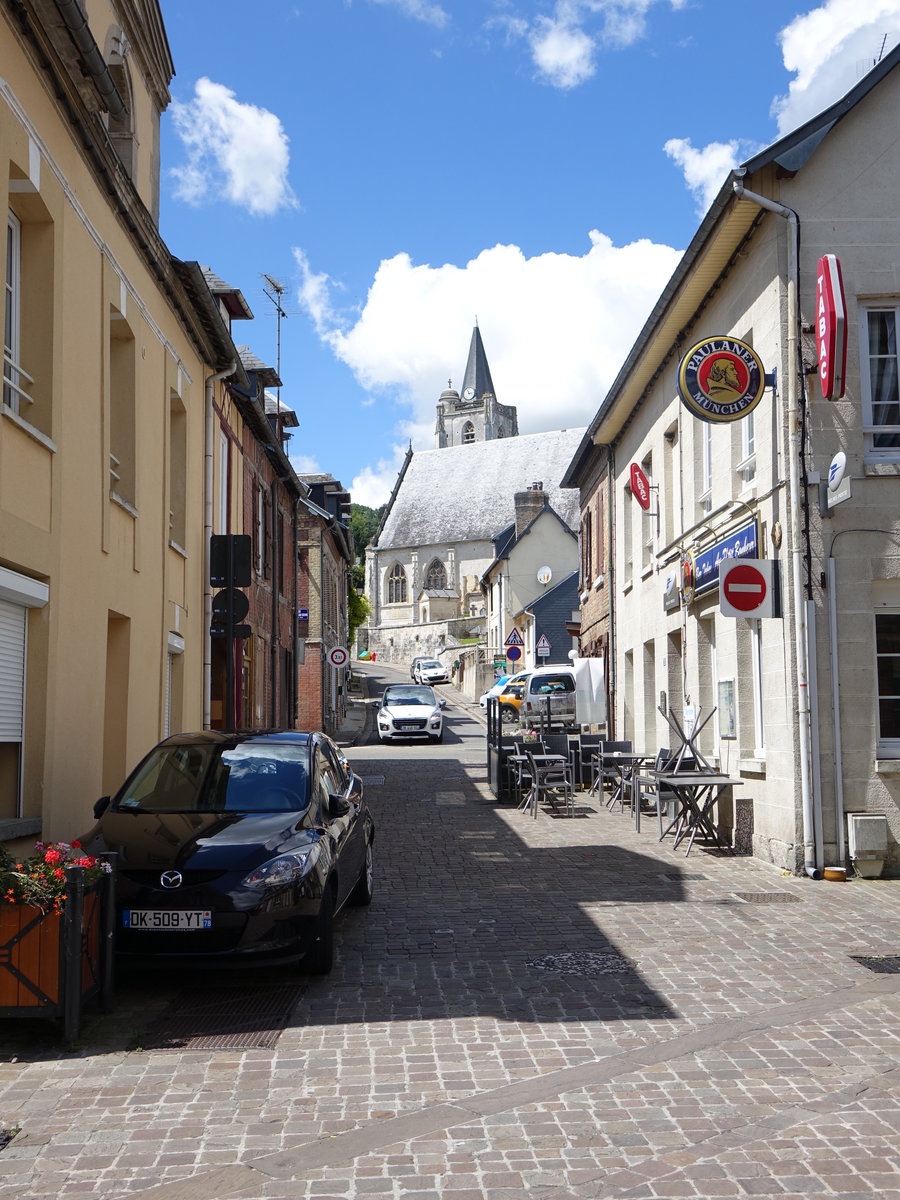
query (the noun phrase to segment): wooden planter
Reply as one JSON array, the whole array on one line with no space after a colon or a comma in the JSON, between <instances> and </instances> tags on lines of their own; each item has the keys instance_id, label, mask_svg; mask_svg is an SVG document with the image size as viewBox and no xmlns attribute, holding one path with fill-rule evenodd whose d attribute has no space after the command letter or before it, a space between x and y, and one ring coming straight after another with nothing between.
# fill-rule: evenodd
<instances>
[{"instance_id":1,"label":"wooden planter","mask_svg":"<svg viewBox=\"0 0 900 1200\"><path fill-rule=\"evenodd\" d=\"M66 902L62 913L24 905L0 904L0 1018L11 1017L62 1019L66 1041L77 1040L83 1004L98 995L104 1012L112 1007L114 912L114 876L108 875L96 886L85 892L83 867L71 867L67 869Z\"/></svg>"}]
</instances>

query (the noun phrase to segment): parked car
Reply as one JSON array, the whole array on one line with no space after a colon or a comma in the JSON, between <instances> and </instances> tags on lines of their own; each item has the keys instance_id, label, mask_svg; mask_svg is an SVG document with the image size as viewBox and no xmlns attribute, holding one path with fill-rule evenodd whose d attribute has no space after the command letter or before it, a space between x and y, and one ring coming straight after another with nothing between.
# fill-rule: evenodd
<instances>
[{"instance_id":1,"label":"parked car","mask_svg":"<svg viewBox=\"0 0 900 1200\"><path fill-rule=\"evenodd\" d=\"M520 679L517 675L508 681L498 696L498 703L501 722L505 724L511 724L517 722L520 717L520 708L526 685L526 676Z\"/></svg>"},{"instance_id":2,"label":"parked car","mask_svg":"<svg viewBox=\"0 0 900 1200\"><path fill-rule=\"evenodd\" d=\"M326 974L333 964L333 917L347 904L366 906L372 900L374 821L364 799L362 782L325 734L291 731L270 733L198 733L173 735L151 750L112 797L103 797L94 805L95 827L81 839L87 853L114 852L118 855L116 951L125 958L147 963L162 959L216 964L245 964L300 961L310 973Z\"/></svg>"},{"instance_id":3,"label":"parked car","mask_svg":"<svg viewBox=\"0 0 900 1200\"><path fill-rule=\"evenodd\" d=\"M410 674L411 678L414 682L418 682L418 678L417 674L418 670L418 665L422 662L427 660L428 656L418 656L413 659L410 668Z\"/></svg>"},{"instance_id":4,"label":"parked car","mask_svg":"<svg viewBox=\"0 0 900 1200\"><path fill-rule=\"evenodd\" d=\"M449 682L449 676L446 667L439 661L435 659L423 659L418 661L416 671L416 678L419 683L428 684L444 683Z\"/></svg>"},{"instance_id":5,"label":"parked car","mask_svg":"<svg viewBox=\"0 0 900 1200\"><path fill-rule=\"evenodd\" d=\"M430 685L398 684L388 686L384 692L381 705L378 710L376 722L379 739L386 742L394 738L426 737L431 741L440 743L443 739L443 709L445 702L439 699Z\"/></svg>"},{"instance_id":6,"label":"parked car","mask_svg":"<svg viewBox=\"0 0 900 1200\"><path fill-rule=\"evenodd\" d=\"M576 725L575 669L563 666L536 668L528 677L520 709L520 718L526 721L539 720L542 714L545 721L557 725Z\"/></svg>"},{"instance_id":7,"label":"parked car","mask_svg":"<svg viewBox=\"0 0 900 1200\"><path fill-rule=\"evenodd\" d=\"M508 675L501 675L490 688L480 696L479 703L482 708L486 708L488 696L499 695L512 677Z\"/></svg>"}]
</instances>

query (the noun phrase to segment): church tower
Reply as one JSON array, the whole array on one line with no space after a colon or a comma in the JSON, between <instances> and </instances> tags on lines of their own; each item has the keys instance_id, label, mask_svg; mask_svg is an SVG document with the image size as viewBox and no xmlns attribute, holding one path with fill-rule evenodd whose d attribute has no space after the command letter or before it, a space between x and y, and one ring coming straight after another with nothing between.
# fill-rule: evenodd
<instances>
[{"instance_id":1,"label":"church tower","mask_svg":"<svg viewBox=\"0 0 900 1200\"><path fill-rule=\"evenodd\" d=\"M438 449L462 444L492 440L519 435L516 406L501 405L496 399L493 383L479 328L476 322L474 327L464 374L461 395L448 382L448 388L442 392L437 404L436 445Z\"/></svg>"}]
</instances>

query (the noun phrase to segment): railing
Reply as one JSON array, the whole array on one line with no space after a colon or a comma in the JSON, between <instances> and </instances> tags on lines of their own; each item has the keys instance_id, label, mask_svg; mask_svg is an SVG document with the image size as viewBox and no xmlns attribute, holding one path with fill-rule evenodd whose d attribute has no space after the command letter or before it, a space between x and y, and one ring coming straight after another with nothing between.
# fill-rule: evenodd
<instances>
[{"instance_id":1,"label":"railing","mask_svg":"<svg viewBox=\"0 0 900 1200\"><path fill-rule=\"evenodd\" d=\"M13 405L9 392L26 400L29 405L34 403L34 398L20 386L18 380L22 378L33 387L35 381L9 354L5 349L3 359L4 363L3 384L3 403L15 411L18 405Z\"/></svg>"}]
</instances>

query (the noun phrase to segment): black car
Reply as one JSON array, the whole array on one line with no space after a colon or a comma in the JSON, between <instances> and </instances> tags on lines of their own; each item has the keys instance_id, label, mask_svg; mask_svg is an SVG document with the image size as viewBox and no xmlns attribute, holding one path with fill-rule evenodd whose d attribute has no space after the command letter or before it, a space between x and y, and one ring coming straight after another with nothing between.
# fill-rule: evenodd
<instances>
[{"instance_id":1,"label":"black car","mask_svg":"<svg viewBox=\"0 0 900 1200\"><path fill-rule=\"evenodd\" d=\"M153 961L163 958L196 962L250 964L303 961L306 971L327 974L333 962L333 917L345 904L368 905L372 899L374 821L364 800L362 780L352 772L335 744L323 733L271 732L178 734L163 741L144 758L113 798L102 797L93 808L97 823L82 840L87 853L118 853L116 952L130 960Z\"/></svg>"}]
</instances>

